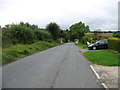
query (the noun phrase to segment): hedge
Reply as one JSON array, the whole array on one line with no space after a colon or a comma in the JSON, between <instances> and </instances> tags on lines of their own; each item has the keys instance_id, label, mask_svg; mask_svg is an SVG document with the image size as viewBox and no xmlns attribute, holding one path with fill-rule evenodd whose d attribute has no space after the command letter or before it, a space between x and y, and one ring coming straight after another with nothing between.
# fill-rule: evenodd
<instances>
[{"instance_id":1,"label":"hedge","mask_svg":"<svg viewBox=\"0 0 120 90\"><path fill-rule=\"evenodd\" d=\"M120 46L119 48L120 42L120 38L109 38L108 41L108 45L109 49L111 49L119 52L120 54Z\"/></svg>"}]
</instances>

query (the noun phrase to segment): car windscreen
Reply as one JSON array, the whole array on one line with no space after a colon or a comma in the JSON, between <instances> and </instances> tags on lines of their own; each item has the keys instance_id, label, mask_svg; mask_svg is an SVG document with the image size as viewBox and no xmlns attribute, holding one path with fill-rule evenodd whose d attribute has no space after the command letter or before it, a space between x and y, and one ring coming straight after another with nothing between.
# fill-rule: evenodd
<instances>
[{"instance_id":1,"label":"car windscreen","mask_svg":"<svg viewBox=\"0 0 120 90\"><path fill-rule=\"evenodd\" d=\"M97 43L101 42L99 41L95 42Z\"/></svg>"},{"instance_id":2,"label":"car windscreen","mask_svg":"<svg viewBox=\"0 0 120 90\"><path fill-rule=\"evenodd\" d=\"M97 41L96 43L107 43L107 40L99 40L101 41Z\"/></svg>"}]
</instances>

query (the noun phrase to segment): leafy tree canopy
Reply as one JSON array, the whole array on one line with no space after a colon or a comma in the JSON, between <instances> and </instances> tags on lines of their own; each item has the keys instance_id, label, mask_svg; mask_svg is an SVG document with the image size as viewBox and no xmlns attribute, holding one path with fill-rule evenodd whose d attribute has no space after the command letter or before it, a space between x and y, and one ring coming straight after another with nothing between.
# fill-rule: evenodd
<instances>
[{"instance_id":1,"label":"leafy tree canopy","mask_svg":"<svg viewBox=\"0 0 120 90\"><path fill-rule=\"evenodd\" d=\"M70 26L71 38L71 40L77 39L81 39L84 35L86 33L90 31L88 24L86 27L85 24L80 21L79 23L76 23Z\"/></svg>"},{"instance_id":2,"label":"leafy tree canopy","mask_svg":"<svg viewBox=\"0 0 120 90\"><path fill-rule=\"evenodd\" d=\"M50 22L52 23L49 23L46 27L47 30L51 33L54 40L57 40L60 36L60 26L54 22Z\"/></svg>"}]
</instances>

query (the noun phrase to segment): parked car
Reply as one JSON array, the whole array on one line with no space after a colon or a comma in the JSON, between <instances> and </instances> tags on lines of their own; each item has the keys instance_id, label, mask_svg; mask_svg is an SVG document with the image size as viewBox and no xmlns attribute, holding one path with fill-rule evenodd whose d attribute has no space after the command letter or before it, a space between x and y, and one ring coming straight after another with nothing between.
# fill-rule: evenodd
<instances>
[{"instance_id":1,"label":"parked car","mask_svg":"<svg viewBox=\"0 0 120 90\"><path fill-rule=\"evenodd\" d=\"M108 49L108 40L101 40L99 41L98 41L95 43L88 45L88 49L90 50L103 49Z\"/></svg>"}]
</instances>

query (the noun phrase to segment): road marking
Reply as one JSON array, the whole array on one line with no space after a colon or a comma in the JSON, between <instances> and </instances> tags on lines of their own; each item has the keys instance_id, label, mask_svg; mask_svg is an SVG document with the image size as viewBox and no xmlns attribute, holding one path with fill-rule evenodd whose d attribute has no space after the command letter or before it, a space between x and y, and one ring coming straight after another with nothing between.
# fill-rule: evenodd
<instances>
[{"instance_id":1,"label":"road marking","mask_svg":"<svg viewBox=\"0 0 120 90\"><path fill-rule=\"evenodd\" d=\"M90 65L91 68L97 77L99 80L100 78L100 77L96 71L94 69L92 65Z\"/></svg>"},{"instance_id":2,"label":"road marking","mask_svg":"<svg viewBox=\"0 0 120 90\"><path fill-rule=\"evenodd\" d=\"M95 74L99 81L101 79L97 72L95 70L91 64L90 66L91 68ZM103 83L100 84L107 90L109 90L107 86Z\"/></svg>"},{"instance_id":3,"label":"road marking","mask_svg":"<svg viewBox=\"0 0 120 90\"><path fill-rule=\"evenodd\" d=\"M107 86L103 83L101 83L106 90L109 90Z\"/></svg>"}]
</instances>

